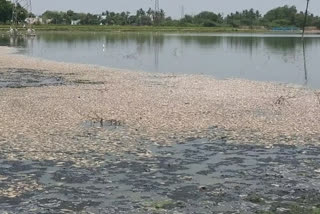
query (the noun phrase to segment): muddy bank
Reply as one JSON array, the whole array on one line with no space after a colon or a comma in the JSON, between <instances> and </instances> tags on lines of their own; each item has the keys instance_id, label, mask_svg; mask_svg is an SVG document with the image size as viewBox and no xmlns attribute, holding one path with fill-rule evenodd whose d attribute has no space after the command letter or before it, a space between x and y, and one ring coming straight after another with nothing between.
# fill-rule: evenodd
<instances>
[{"instance_id":1,"label":"muddy bank","mask_svg":"<svg viewBox=\"0 0 320 214\"><path fill-rule=\"evenodd\" d=\"M42 72L34 69L28 69L2 68L0 71L0 88L17 88L32 87L51 86L55 86L62 85L65 83L62 77L55 76L43 75Z\"/></svg>"},{"instance_id":2,"label":"muddy bank","mask_svg":"<svg viewBox=\"0 0 320 214\"><path fill-rule=\"evenodd\" d=\"M161 139L181 135L188 137L199 136L207 127L218 126L233 133L235 139L241 138L248 133L267 139L268 143L274 138L283 137L287 139L284 143L292 144L312 141L317 144L320 131L320 92L292 86L242 80L218 80L206 76L196 75L168 75L133 72L86 65L59 63L9 54L14 50L2 47L0 51L0 69L19 69L36 72L42 71L41 77L34 76L34 72L23 77L18 73L18 79L25 78L27 82L35 82L49 81L46 87L29 87L25 90L11 89L4 89L0 91L3 101L0 105L0 115L6 123L1 123L0 127L4 137L11 137L16 135L16 129L23 130L25 137L39 139L40 135L33 127L37 126L44 132L63 132L67 129L75 130L79 129L79 124L89 120L116 120L126 124L134 130L138 130L151 138L156 138L164 143ZM69 85L61 84L60 80L76 83ZM8 75L15 81L14 75ZM59 83L61 87L52 87ZM83 83L100 83L98 84L81 84ZM33 115L36 111L32 109L37 109L36 117ZM24 103L21 107L16 103ZM17 124L24 124L23 127Z\"/></svg>"},{"instance_id":3,"label":"muddy bank","mask_svg":"<svg viewBox=\"0 0 320 214\"><path fill-rule=\"evenodd\" d=\"M0 47L0 54L0 211L11 213L151 213L233 213L239 211L246 213L306 213L319 212L319 171L320 95L319 91L285 85L239 80L216 80L207 76L150 74L111 69L93 66L59 63L13 55L12 49Z\"/></svg>"},{"instance_id":4,"label":"muddy bank","mask_svg":"<svg viewBox=\"0 0 320 214\"><path fill-rule=\"evenodd\" d=\"M103 84L103 82L96 82L85 80L78 80L68 81L64 76L70 76L75 75L71 73L67 74L51 73L48 71L36 69L16 68L0 68L0 88L16 88L37 87L60 86L66 85L87 84Z\"/></svg>"},{"instance_id":5,"label":"muddy bank","mask_svg":"<svg viewBox=\"0 0 320 214\"><path fill-rule=\"evenodd\" d=\"M127 152L118 157L108 153L100 156L92 152L77 155L103 162L101 166L93 168L77 167L71 162L43 161L10 161L3 159L4 153L0 152L1 189L8 188L11 192L0 192L0 212L19 213L154 213L310 213L319 213L320 209L320 148L312 145L300 146L292 146L276 145L271 148L267 148L263 146L251 145L228 144L223 141L211 141L207 139L200 139L167 147L150 146L148 149L153 152L153 157L139 157L139 152ZM19 193L20 189L32 188L31 192Z\"/></svg>"}]
</instances>

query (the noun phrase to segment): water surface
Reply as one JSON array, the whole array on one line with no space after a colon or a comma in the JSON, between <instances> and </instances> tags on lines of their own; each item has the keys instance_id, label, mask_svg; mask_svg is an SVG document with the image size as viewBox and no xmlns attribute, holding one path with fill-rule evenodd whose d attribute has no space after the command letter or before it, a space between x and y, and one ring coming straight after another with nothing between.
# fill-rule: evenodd
<instances>
[{"instance_id":1,"label":"water surface","mask_svg":"<svg viewBox=\"0 0 320 214\"><path fill-rule=\"evenodd\" d=\"M251 80L281 82L302 85L314 88L320 88L320 75L318 71L320 55L320 35L308 36L305 40L305 62L303 52L303 44L299 35L259 34L176 34L142 33L51 33L39 33L36 38L18 39L0 38L0 45L8 45L21 47L22 53L31 56L44 58L52 60L78 63L104 65L103 66L153 72L196 74L212 75L218 78L242 78Z\"/></svg>"}]
</instances>

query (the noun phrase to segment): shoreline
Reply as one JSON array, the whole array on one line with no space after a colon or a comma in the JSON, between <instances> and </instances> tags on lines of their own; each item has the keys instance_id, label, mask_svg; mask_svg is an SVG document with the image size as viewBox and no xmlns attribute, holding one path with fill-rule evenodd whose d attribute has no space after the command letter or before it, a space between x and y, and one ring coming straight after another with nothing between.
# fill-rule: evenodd
<instances>
[{"instance_id":1,"label":"shoreline","mask_svg":"<svg viewBox=\"0 0 320 214\"><path fill-rule=\"evenodd\" d=\"M75 32L176 32L188 32L192 33L193 32L197 33L197 32L201 33L202 32L206 33L215 32L221 33L226 32L266 32L266 30L254 29L256 30L248 29L240 29L229 27L174 27L166 26L162 27L144 26L106 26L84 25L77 26L67 25L40 25L35 27L35 31L52 31ZM0 25L0 31L7 31L10 27L10 25Z\"/></svg>"},{"instance_id":2,"label":"shoreline","mask_svg":"<svg viewBox=\"0 0 320 214\"><path fill-rule=\"evenodd\" d=\"M319 140L320 126L320 91L271 83L235 79L229 80L217 80L212 77L197 75L172 75L127 71L95 66L63 63L39 59L13 54L14 48L0 47L0 212L26 213L33 212L52 213L79 212L102 213L173 213L198 212L209 213L216 212L277 213L283 210L305 213L318 212L319 195L320 151Z\"/></svg>"},{"instance_id":3,"label":"shoreline","mask_svg":"<svg viewBox=\"0 0 320 214\"><path fill-rule=\"evenodd\" d=\"M170 75L128 71L97 66L62 63L10 54L15 49L0 47L0 71L10 68L29 69L39 70L54 76L58 76L72 83L56 87L28 87L21 89L0 89L1 94L5 99L0 108L9 110L12 101L9 95L16 96L22 94L27 97L17 98L17 102L31 102L29 95L35 99L40 99L49 95L53 96L52 100L48 99L44 106L49 110L42 113L52 119L56 119L52 112L51 102L61 102L59 113L66 116L63 121L60 117L61 123L77 130L80 124L89 119L89 112L99 115L100 119L121 121L132 129L143 130L154 138L165 138L171 135L177 136L181 133L203 133L211 127L218 127L236 135L235 142L245 132L271 140L280 136L291 138L306 138L316 142L320 139L315 138L320 132L319 118L320 104L318 99L317 90L292 87L275 83L259 82L240 79L217 80L212 77L201 75ZM13 134L21 128L27 129L36 124L41 128L37 121L22 121L24 127L12 123L2 124L0 128L5 132ZM9 116L6 111L1 111L1 117L9 121L13 115ZM47 128L61 130L58 125L47 123ZM59 100L58 96L60 92L68 101ZM33 103L38 108L45 108L41 103ZM25 111L17 108L15 113L19 115ZM101 96L108 100L99 100ZM77 107L80 112L74 112ZM289 140L288 144L295 144ZM103 106L108 106L104 111ZM83 116L85 111L88 116ZM6 138L11 136L7 133ZM40 116L39 120L44 120ZM312 142L303 142L307 144ZM74 105L71 109L70 105Z\"/></svg>"},{"instance_id":4,"label":"shoreline","mask_svg":"<svg viewBox=\"0 0 320 214\"><path fill-rule=\"evenodd\" d=\"M277 31L265 29L258 29L260 28L254 29L239 28L227 27L175 27L165 26L161 27L147 26L106 26L84 25L77 26L65 25L35 25L34 27L36 31L43 32L49 32L53 31L58 32L58 31L63 32L127 32L146 33L150 32L159 33L265 33L270 34L268 33L281 34L301 34L301 32L295 31ZM320 30L308 30L304 33L307 35L320 35ZM10 29L10 25L0 25L0 32L5 32ZM21 27L17 29L23 29Z\"/></svg>"}]
</instances>

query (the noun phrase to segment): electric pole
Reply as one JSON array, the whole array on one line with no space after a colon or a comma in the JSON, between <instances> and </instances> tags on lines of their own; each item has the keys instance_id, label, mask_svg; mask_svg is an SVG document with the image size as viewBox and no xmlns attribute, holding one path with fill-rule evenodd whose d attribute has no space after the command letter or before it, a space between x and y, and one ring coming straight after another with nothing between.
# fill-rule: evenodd
<instances>
[{"instance_id":1,"label":"electric pole","mask_svg":"<svg viewBox=\"0 0 320 214\"><path fill-rule=\"evenodd\" d=\"M307 0L307 4L305 14L303 26L302 38L303 54L304 65L305 79L305 85L309 84L308 83L308 73L307 69L306 54L306 47L304 37L306 24L307 24L308 11L309 5L310 0Z\"/></svg>"},{"instance_id":2,"label":"electric pole","mask_svg":"<svg viewBox=\"0 0 320 214\"><path fill-rule=\"evenodd\" d=\"M159 0L155 0L155 12L157 12L155 13L160 12L160 7Z\"/></svg>"},{"instance_id":3,"label":"electric pole","mask_svg":"<svg viewBox=\"0 0 320 214\"><path fill-rule=\"evenodd\" d=\"M23 8L27 11L28 15L31 14L32 10L32 7L31 0L11 0L13 4L12 19L12 23L14 24L18 24L19 20L19 13L22 11L19 11L19 6Z\"/></svg>"},{"instance_id":4,"label":"electric pole","mask_svg":"<svg viewBox=\"0 0 320 214\"><path fill-rule=\"evenodd\" d=\"M155 0L155 4L154 15L154 22L157 26L159 24L160 20L160 5L159 0Z\"/></svg>"},{"instance_id":5,"label":"electric pole","mask_svg":"<svg viewBox=\"0 0 320 214\"><path fill-rule=\"evenodd\" d=\"M183 4L181 7L181 18L182 20L185 16L185 9Z\"/></svg>"},{"instance_id":6,"label":"electric pole","mask_svg":"<svg viewBox=\"0 0 320 214\"><path fill-rule=\"evenodd\" d=\"M305 29L307 21L308 13L309 4L310 0L307 0L307 4L305 14L303 26L302 39L303 41L304 39Z\"/></svg>"}]
</instances>

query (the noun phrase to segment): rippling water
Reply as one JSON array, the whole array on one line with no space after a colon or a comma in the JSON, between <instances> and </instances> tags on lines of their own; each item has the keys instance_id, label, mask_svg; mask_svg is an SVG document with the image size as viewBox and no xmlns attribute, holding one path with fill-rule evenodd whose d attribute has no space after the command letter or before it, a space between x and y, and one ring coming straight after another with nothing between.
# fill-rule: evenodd
<instances>
[{"instance_id":1,"label":"rippling water","mask_svg":"<svg viewBox=\"0 0 320 214\"><path fill-rule=\"evenodd\" d=\"M143 33L55 33L39 33L36 38L12 39L4 36L0 38L0 45L7 45L20 47L23 54L59 61L101 65L111 67L154 72L197 74L213 75L217 78L240 78L263 81L271 81L304 85L314 88L320 88L320 74L319 70L320 48L320 35L308 36L305 40L305 62L303 52L303 44L299 35L259 34L177 34Z\"/></svg>"}]
</instances>

